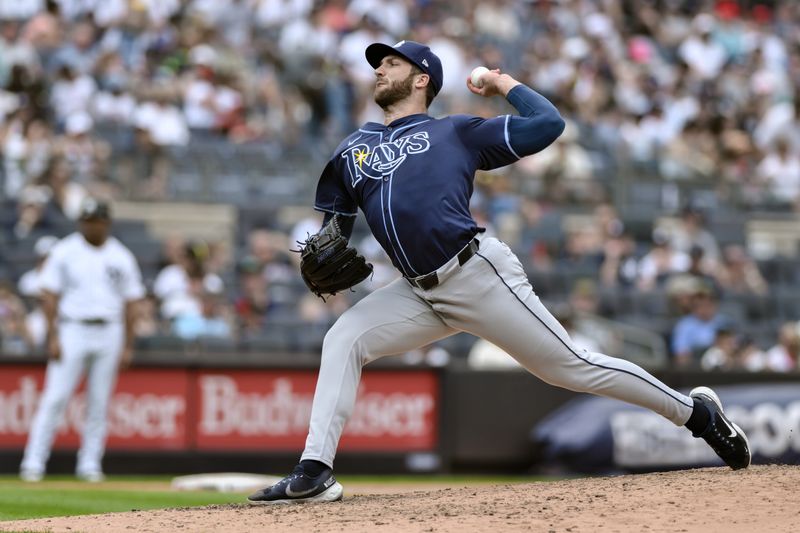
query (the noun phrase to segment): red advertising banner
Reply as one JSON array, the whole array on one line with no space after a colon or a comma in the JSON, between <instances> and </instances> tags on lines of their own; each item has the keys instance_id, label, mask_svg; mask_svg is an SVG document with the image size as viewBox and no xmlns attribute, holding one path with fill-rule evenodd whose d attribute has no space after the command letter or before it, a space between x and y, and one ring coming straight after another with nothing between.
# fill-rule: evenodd
<instances>
[{"instance_id":1,"label":"red advertising banner","mask_svg":"<svg viewBox=\"0 0 800 533\"><path fill-rule=\"evenodd\" d=\"M317 372L309 370L296 371L257 369L241 371L150 368L129 370L121 374L110 405L108 449L143 450L187 450L222 451L226 450L295 451L302 449L307 432ZM437 420L439 405L438 375L429 370L373 371L363 373L355 409L340 443L340 450L388 452L425 451L434 449L438 443ZM44 382L44 366L24 365L1 365L0 370L0 448L20 449L24 446ZM86 397L80 388L68 405L54 444L54 448L73 449L78 447Z\"/></svg>"},{"instance_id":2,"label":"red advertising banner","mask_svg":"<svg viewBox=\"0 0 800 533\"><path fill-rule=\"evenodd\" d=\"M317 373L306 371L260 371L200 372L197 379L198 416L197 449L297 450L303 449L307 432ZM432 450L437 444L438 378L432 371L414 371L376 371L363 373L354 412L344 431L338 450L379 451L413 451Z\"/></svg>"},{"instance_id":3,"label":"red advertising banner","mask_svg":"<svg viewBox=\"0 0 800 533\"><path fill-rule=\"evenodd\" d=\"M187 433L187 394L189 390L189 374L183 369L132 369L121 374L109 407L108 448L125 449L184 449L188 446ZM44 380L44 366L23 365L3 365L0 369L0 448L22 448L25 444L29 427L42 392ZM54 448L74 449L79 446L85 403L85 397L82 386L68 404L54 444Z\"/></svg>"}]
</instances>

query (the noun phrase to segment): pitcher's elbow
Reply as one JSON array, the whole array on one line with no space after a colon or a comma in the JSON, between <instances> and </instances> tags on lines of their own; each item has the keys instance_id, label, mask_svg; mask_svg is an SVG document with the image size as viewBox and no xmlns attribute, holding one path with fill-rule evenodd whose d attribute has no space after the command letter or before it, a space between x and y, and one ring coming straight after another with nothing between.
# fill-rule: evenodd
<instances>
[{"instance_id":1,"label":"pitcher's elbow","mask_svg":"<svg viewBox=\"0 0 800 533\"><path fill-rule=\"evenodd\" d=\"M566 122L559 113L555 111L552 116L548 118L548 127L552 133L552 138L551 142L555 141L564 131L566 127Z\"/></svg>"}]
</instances>

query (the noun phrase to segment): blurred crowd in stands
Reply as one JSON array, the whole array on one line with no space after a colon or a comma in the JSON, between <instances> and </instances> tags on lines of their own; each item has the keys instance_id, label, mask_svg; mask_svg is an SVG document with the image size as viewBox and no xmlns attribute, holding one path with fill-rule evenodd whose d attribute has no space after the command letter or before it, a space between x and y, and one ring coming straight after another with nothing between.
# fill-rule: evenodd
<instances>
[{"instance_id":1,"label":"blurred crowd in stands","mask_svg":"<svg viewBox=\"0 0 800 533\"><path fill-rule=\"evenodd\" d=\"M742 225L724 237L713 227L721 212L800 213L800 3L786 0L469 0L455 3L435 0L0 0L0 191L3 247L26 246L40 262L53 242L39 237L64 234L86 194L138 201L186 200L170 188L174 167L185 163L190 147L250 146L263 153L267 166L297 166L297 178L313 185L326 157L343 136L365 120L383 121L370 96L375 75L362 56L369 42L413 39L428 43L443 60L446 80L430 114L469 113L488 116L511 111L502 99L486 100L468 94L463 81L476 64L502 68L551 98L568 121L567 130L552 148L507 168L477 175L473 209L476 219L515 248L530 271L537 293L571 303L564 321L590 314L624 318L665 335L675 362L706 367L789 370L798 365L798 307L769 308L775 281L747 244ZM321 332L359 295L343 294L323 303L303 290L291 249L320 223L312 213L247 229L233 248L180 237L164 240L160 263L143 268L151 290L140 332L144 336L246 338L262 336L268 324L315 323ZM23 353L43 335L32 277L0 265L1 352ZM644 182L702 186L712 197L667 200L664 187L658 189L662 209L631 219L619 191ZM358 247L377 265L374 279L360 290L373 290L397 276L373 239L357 228ZM770 320L768 333L754 337L741 326L754 319ZM800 277L784 273L775 274L798 290ZM302 197L295 205L310 205L311 197Z\"/></svg>"}]
</instances>

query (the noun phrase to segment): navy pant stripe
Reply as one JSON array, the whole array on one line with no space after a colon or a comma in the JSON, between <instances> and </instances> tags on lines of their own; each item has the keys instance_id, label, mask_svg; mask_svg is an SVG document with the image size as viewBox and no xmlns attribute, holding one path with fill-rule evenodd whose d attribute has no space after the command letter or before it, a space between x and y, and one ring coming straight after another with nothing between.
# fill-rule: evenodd
<instances>
[{"instance_id":1,"label":"navy pant stripe","mask_svg":"<svg viewBox=\"0 0 800 533\"><path fill-rule=\"evenodd\" d=\"M578 353L566 342L558 335L531 309L524 302L513 290L506 282L500 274L495 266L485 256L478 252L476 255L480 256L483 260L487 262L497 276L508 289L511 293L524 307L528 312L532 315L549 331L577 358L590 365L606 369L625 373L635 377L645 382L661 391L680 403L689 407L693 407L693 404L687 404L681 400L651 381L644 377L635 373L622 369L606 366L591 362L583 357Z\"/></svg>"}]
</instances>

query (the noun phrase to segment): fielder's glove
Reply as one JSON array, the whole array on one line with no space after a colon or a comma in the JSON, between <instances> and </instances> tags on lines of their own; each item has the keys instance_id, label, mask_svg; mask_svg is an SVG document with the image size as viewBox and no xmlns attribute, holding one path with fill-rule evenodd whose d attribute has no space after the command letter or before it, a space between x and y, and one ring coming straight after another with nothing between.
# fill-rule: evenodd
<instances>
[{"instance_id":1,"label":"fielder's glove","mask_svg":"<svg viewBox=\"0 0 800 533\"><path fill-rule=\"evenodd\" d=\"M355 248L348 246L348 239L342 234L338 219L338 215L334 215L330 222L317 233L311 236L304 242L300 242L301 263L300 268L302 277L311 292L324 299L324 295L332 295L356 285L372 274L373 268Z\"/></svg>"}]
</instances>

